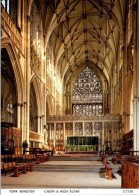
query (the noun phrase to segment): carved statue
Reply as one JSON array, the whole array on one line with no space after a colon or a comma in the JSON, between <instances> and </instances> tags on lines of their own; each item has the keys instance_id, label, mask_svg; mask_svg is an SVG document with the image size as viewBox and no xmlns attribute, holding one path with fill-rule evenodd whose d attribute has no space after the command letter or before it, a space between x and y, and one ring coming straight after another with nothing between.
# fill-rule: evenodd
<instances>
[{"instance_id":1,"label":"carved statue","mask_svg":"<svg viewBox=\"0 0 139 195\"><path fill-rule=\"evenodd\" d=\"M48 137L48 133L46 129L44 135L44 145L45 145L49 144L47 142Z\"/></svg>"}]
</instances>

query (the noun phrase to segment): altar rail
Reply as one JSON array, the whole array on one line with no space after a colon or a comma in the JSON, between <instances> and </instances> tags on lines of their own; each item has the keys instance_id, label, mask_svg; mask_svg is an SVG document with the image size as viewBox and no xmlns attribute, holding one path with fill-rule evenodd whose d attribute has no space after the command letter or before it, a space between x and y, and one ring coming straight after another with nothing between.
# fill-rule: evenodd
<instances>
[{"instance_id":1,"label":"altar rail","mask_svg":"<svg viewBox=\"0 0 139 195\"><path fill-rule=\"evenodd\" d=\"M40 151L36 150L32 150L30 151L23 151L24 155L26 153L36 154L37 155L42 154L40 155L51 154L53 157L53 151L51 150L38 150Z\"/></svg>"}]
</instances>

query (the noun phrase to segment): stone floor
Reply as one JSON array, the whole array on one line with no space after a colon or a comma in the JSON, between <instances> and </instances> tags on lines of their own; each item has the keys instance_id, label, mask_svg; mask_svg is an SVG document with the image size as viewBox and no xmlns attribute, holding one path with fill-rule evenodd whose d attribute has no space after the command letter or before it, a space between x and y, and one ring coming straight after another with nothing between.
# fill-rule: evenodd
<instances>
[{"instance_id":1,"label":"stone floor","mask_svg":"<svg viewBox=\"0 0 139 195\"><path fill-rule=\"evenodd\" d=\"M42 164L46 165L44 164L51 165L93 165L91 166L96 165L102 165L104 164L100 161L49 161L45 163Z\"/></svg>"},{"instance_id":2,"label":"stone floor","mask_svg":"<svg viewBox=\"0 0 139 195\"><path fill-rule=\"evenodd\" d=\"M109 180L105 178L105 174L103 173L83 172L41 172L33 171L35 172L30 172L24 175L20 175L19 177L13 177L12 174L7 174L6 176L2 175L1 178L1 188L3 189L10 188L14 189L23 188L29 189L31 188L35 189L52 188L88 188L92 189L93 188L121 188L121 176L115 172L114 176L115 175L117 179ZM50 161L46 163L53 165L57 164L62 165L60 164L67 165L75 163L73 164L75 165L77 163L83 166L85 162L81 161L79 162L66 162ZM90 164L95 163L99 163L97 162L89 162Z\"/></svg>"}]
</instances>

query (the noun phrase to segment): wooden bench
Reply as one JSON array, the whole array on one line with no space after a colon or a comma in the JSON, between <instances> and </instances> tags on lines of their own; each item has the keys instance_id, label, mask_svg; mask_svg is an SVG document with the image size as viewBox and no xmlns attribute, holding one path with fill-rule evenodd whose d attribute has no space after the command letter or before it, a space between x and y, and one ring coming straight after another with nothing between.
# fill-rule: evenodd
<instances>
[{"instance_id":1,"label":"wooden bench","mask_svg":"<svg viewBox=\"0 0 139 195\"><path fill-rule=\"evenodd\" d=\"M114 157L112 158L112 162L115 164L120 163L121 164L124 159L124 155L118 154L117 153L116 157Z\"/></svg>"},{"instance_id":2,"label":"wooden bench","mask_svg":"<svg viewBox=\"0 0 139 195\"><path fill-rule=\"evenodd\" d=\"M49 159L48 155L43 155L43 162L49 161Z\"/></svg>"},{"instance_id":3,"label":"wooden bench","mask_svg":"<svg viewBox=\"0 0 139 195\"><path fill-rule=\"evenodd\" d=\"M102 156L102 161L105 166L107 163L107 157L106 156Z\"/></svg>"},{"instance_id":4,"label":"wooden bench","mask_svg":"<svg viewBox=\"0 0 139 195\"><path fill-rule=\"evenodd\" d=\"M37 164L39 164L45 162L49 160L49 157L46 155L42 156L37 156Z\"/></svg>"},{"instance_id":5,"label":"wooden bench","mask_svg":"<svg viewBox=\"0 0 139 195\"><path fill-rule=\"evenodd\" d=\"M32 163L28 163L30 164L26 164L17 166L14 167L14 177L17 177L22 174L26 174L28 172L32 172L33 170L33 164ZM28 171L27 169L28 167ZM19 171L20 169L20 173ZM21 172L21 170L22 170L22 171Z\"/></svg>"},{"instance_id":6,"label":"wooden bench","mask_svg":"<svg viewBox=\"0 0 139 195\"><path fill-rule=\"evenodd\" d=\"M112 177L112 169L108 163L107 165L107 157L106 156L102 156L102 161L105 166L105 172L107 177L108 175L108 179L116 179L116 177Z\"/></svg>"},{"instance_id":7,"label":"wooden bench","mask_svg":"<svg viewBox=\"0 0 139 195\"><path fill-rule=\"evenodd\" d=\"M105 170L106 174L108 177L108 179L113 179L112 176L112 168L107 164L105 164Z\"/></svg>"},{"instance_id":8,"label":"wooden bench","mask_svg":"<svg viewBox=\"0 0 139 195\"><path fill-rule=\"evenodd\" d=\"M139 190L139 163L137 162L133 162L125 160L124 162L123 160L122 167L122 188L138 188Z\"/></svg>"},{"instance_id":9,"label":"wooden bench","mask_svg":"<svg viewBox=\"0 0 139 195\"><path fill-rule=\"evenodd\" d=\"M135 162L139 162L139 156L135 156L129 155L128 157L128 161Z\"/></svg>"},{"instance_id":10,"label":"wooden bench","mask_svg":"<svg viewBox=\"0 0 139 195\"><path fill-rule=\"evenodd\" d=\"M39 164L43 162L43 157L41 156L37 156L37 164Z\"/></svg>"}]
</instances>

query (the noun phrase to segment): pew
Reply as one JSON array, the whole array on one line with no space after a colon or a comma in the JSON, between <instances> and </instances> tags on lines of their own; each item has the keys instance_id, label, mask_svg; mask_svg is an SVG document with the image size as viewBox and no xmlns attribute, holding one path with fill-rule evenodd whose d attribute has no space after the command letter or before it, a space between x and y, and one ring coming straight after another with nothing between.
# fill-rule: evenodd
<instances>
[{"instance_id":1,"label":"pew","mask_svg":"<svg viewBox=\"0 0 139 195\"><path fill-rule=\"evenodd\" d=\"M33 164L31 163L27 163L29 164L25 164L17 166L14 167L14 177L17 177L22 174L26 174L28 172L32 172L33 170ZM19 171L20 171L20 172L19 173Z\"/></svg>"},{"instance_id":2,"label":"pew","mask_svg":"<svg viewBox=\"0 0 139 195\"><path fill-rule=\"evenodd\" d=\"M113 157L112 160L113 163L116 164L119 162L121 163L122 159L122 155L121 154L117 154L116 157Z\"/></svg>"},{"instance_id":3,"label":"pew","mask_svg":"<svg viewBox=\"0 0 139 195\"><path fill-rule=\"evenodd\" d=\"M106 156L102 156L102 161L105 166L107 163L107 157Z\"/></svg>"},{"instance_id":4,"label":"pew","mask_svg":"<svg viewBox=\"0 0 139 195\"><path fill-rule=\"evenodd\" d=\"M105 170L106 174L108 177L108 179L113 179L112 176L112 168L107 164L105 164Z\"/></svg>"},{"instance_id":5,"label":"pew","mask_svg":"<svg viewBox=\"0 0 139 195\"><path fill-rule=\"evenodd\" d=\"M107 163L107 157L106 156L102 156L102 161L105 166L105 172L107 177L108 175L108 179L112 180L110 179L115 179L117 178L113 178L112 175L112 167L108 164Z\"/></svg>"},{"instance_id":6,"label":"pew","mask_svg":"<svg viewBox=\"0 0 139 195\"><path fill-rule=\"evenodd\" d=\"M132 162L125 160L127 161L123 161L122 166L122 188L139 188L139 162Z\"/></svg>"},{"instance_id":7,"label":"pew","mask_svg":"<svg viewBox=\"0 0 139 195\"><path fill-rule=\"evenodd\" d=\"M135 156L129 155L128 157L128 161L135 162L139 162L139 156Z\"/></svg>"},{"instance_id":8,"label":"pew","mask_svg":"<svg viewBox=\"0 0 139 195\"><path fill-rule=\"evenodd\" d=\"M117 154L115 158L114 156L112 159L112 162L115 164L120 163L118 164L122 164L122 161L127 159L128 156L126 155Z\"/></svg>"},{"instance_id":9,"label":"pew","mask_svg":"<svg viewBox=\"0 0 139 195\"><path fill-rule=\"evenodd\" d=\"M46 155L42 156L37 156L37 164L39 164L45 162L49 160L49 157Z\"/></svg>"}]
</instances>

